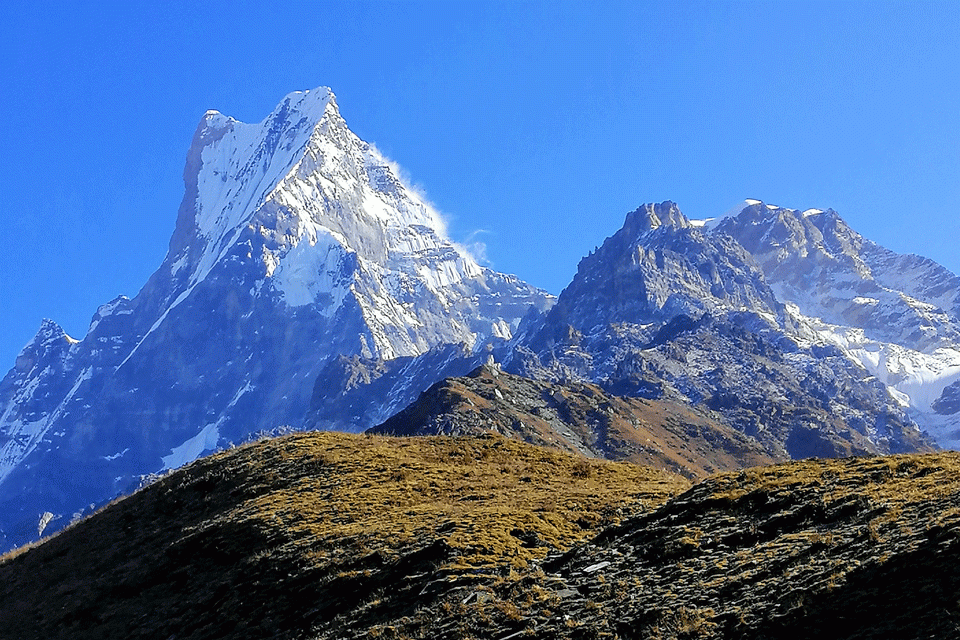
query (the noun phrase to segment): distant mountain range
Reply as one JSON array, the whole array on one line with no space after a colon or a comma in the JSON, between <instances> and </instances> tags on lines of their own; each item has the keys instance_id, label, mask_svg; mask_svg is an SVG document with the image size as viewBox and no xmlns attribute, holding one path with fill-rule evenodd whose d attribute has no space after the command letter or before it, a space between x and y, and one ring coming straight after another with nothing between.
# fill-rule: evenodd
<instances>
[{"instance_id":1,"label":"distant mountain range","mask_svg":"<svg viewBox=\"0 0 960 640\"><path fill-rule=\"evenodd\" d=\"M154 475L278 426L357 432L386 422L436 383L488 366L528 399L511 421L464 418L464 404L434 403L402 424L403 433L491 429L593 456L645 460L693 476L761 461L914 451L960 446L960 278L928 259L895 254L859 236L833 211L787 209L750 200L720 220L690 221L671 202L641 206L601 247L581 261L575 278L558 298L483 266L445 236L441 218L398 177L395 167L348 129L329 89L289 94L261 124L245 124L212 111L203 116L187 155L184 196L166 258L135 298L117 298L98 308L82 341L47 320L0 383L0 528L6 548L35 539L42 513L51 531ZM636 433L643 420L663 438L645 453ZM699 452L679 454L687 426ZM608 429L615 423L622 439L616 445ZM496 399L497 412L505 411L510 399ZM579 398L563 411L562 396Z\"/></svg>"}]
</instances>

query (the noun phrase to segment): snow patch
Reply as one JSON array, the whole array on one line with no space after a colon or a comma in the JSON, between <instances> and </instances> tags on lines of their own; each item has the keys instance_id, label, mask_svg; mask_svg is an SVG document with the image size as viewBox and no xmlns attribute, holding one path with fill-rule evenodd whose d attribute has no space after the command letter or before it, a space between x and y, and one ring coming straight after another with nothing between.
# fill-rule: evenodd
<instances>
[{"instance_id":1,"label":"snow patch","mask_svg":"<svg viewBox=\"0 0 960 640\"><path fill-rule=\"evenodd\" d=\"M823 341L837 346L853 360L862 366L890 389L891 395L904 405L925 416L934 413L932 405L942 395L945 388L960 378L960 349L943 347L925 353L894 344L870 339L865 336L863 330L828 324L817 319L807 318L808 324Z\"/></svg>"},{"instance_id":2,"label":"snow patch","mask_svg":"<svg viewBox=\"0 0 960 640\"><path fill-rule=\"evenodd\" d=\"M715 217L689 221L692 226L696 228L700 228L706 231L711 231L720 225L725 219L737 217L745 208L755 205L762 204L762 201L750 199L745 199L727 210L726 212L719 216Z\"/></svg>"},{"instance_id":3,"label":"snow patch","mask_svg":"<svg viewBox=\"0 0 960 640\"><path fill-rule=\"evenodd\" d=\"M278 261L277 266L272 275L271 284L282 296L286 305L296 307L318 302L323 294L329 297L321 309L321 313L329 318L335 313L349 293L352 282L353 272L349 265L348 253L332 234L323 229L315 240L303 240Z\"/></svg>"},{"instance_id":4,"label":"snow patch","mask_svg":"<svg viewBox=\"0 0 960 640\"><path fill-rule=\"evenodd\" d=\"M196 204L196 222L199 232L207 241L192 283L202 280L227 249L233 245L237 234L230 232L242 226L298 163L315 130L323 119L332 96L328 89L319 89L312 92L296 92L288 95L274 111L259 124L247 124L233 121L230 131L201 150L202 166L198 174L198 194Z\"/></svg>"},{"instance_id":5,"label":"snow patch","mask_svg":"<svg viewBox=\"0 0 960 640\"><path fill-rule=\"evenodd\" d=\"M187 254L185 253L175 261L171 264L170 269L171 275L174 276L186 265L187 259Z\"/></svg>"},{"instance_id":6,"label":"snow patch","mask_svg":"<svg viewBox=\"0 0 960 640\"><path fill-rule=\"evenodd\" d=\"M171 454L162 458L163 464L162 471L179 468L197 459L206 451L214 451L220 438L218 423L209 423L195 436L187 440L179 446L172 449Z\"/></svg>"},{"instance_id":7,"label":"snow patch","mask_svg":"<svg viewBox=\"0 0 960 640\"><path fill-rule=\"evenodd\" d=\"M206 425L198 434L171 450L171 454L162 458L164 465L160 472L172 469L176 469L197 459L205 452L215 450L220 439L219 428L227 418L227 412L234 407L240 398L254 388L248 380L242 388L238 390L217 421Z\"/></svg>"},{"instance_id":8,"label":"snow patch","mask_svg":"<svg viewBox=\"0 0 960 640\"><path fill-rule=\"evenodd\" d=\"M512 337L511 326L502 320L499 321L492 324L492 335L509 341Z\"/></svg>"}]
</instances>

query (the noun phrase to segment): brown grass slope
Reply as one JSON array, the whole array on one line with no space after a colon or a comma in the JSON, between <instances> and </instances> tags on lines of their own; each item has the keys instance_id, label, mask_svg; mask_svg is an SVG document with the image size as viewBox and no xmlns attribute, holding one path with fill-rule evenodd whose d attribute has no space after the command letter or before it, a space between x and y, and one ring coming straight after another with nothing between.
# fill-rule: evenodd
<instances>
[{"instance_id":1,"label":"brown grass slope","mask_svg":"<svg viewBox=\"0 0 960 640\"><path fill-rule=\"evenodd\" d=\"M812 460L720 475L696 486L654 512L637 516L603 532L588 550L547 565L596 607L590 613L585 606L578 622L596 632L624 638L804 638L815 639L960 638L960 453L950 453L835 460ZM600 570L587 570L607 562Z\"/></svg>"},{"instance_id":2,"label":"brown grass slope","mask_svg":"<svg viewBox=\"0 0 960 640\"><path fill-rule=\"evenodd\" d=\"M960 628L960 453L949 453L795 462L716 475L692 487L681 478L643 467L586 459L496 436L396 438L314 433L261 442L196 462L31 549L0 560L0 638L224 638L395 639L620 638L680 639L701 638L958 638Z\"/></svg>"},{"instance_id":3,"label":"brown grass slope","mask_svg":"<svg viewBox=\"0 0 960 640\"><path fill-rule=\"evenodd\" d=\"M769 464L780 461L762 448L755 440L721 424L689 406L673 402L614 396L591 384L578 382L552 383L509 374L490 366L482 366L463 377L446 379L433 385L412 404L369 432L396 435L475 435L490 432L591 457L628 461L671 471L692 479L700 479L717 472Z\"/></svg>"},{"instance_id":4,"label":"brown grass slope","mask_svg":"<svg viewBox=\"0 0 960 640\"><path fill-rule=\"evenodd\" d=\"M446 593L446 584L476 584L495 581L590 536L622 516L655 506L688 486L680 477L640 467L586 459L494 436L458 438L390 438L312 432L254 444L203 459L114 504L34 548L9 555L0 562L0 638L301 638L338 628L337 616L350 615L355 629L364 629L412 614L433 592Z\"/></svg>"},{"instance_id":5,"label":"brown grass slope","mask_svg":"<svg viewBox=\"0 0 960 640\"><path fill-rule=\"evenodd\" d=\"M321 638L481 638L660 639L878 639L960 638L960 453L946 453L835 460L810 460L720 475L702 482L658 508L627 519L567 553L492 582L475 584L449 583L445 592L423 600L413 613L371 626L346 613L338 618L339 626L324 629Z\"/></svg>"}]
</instances>

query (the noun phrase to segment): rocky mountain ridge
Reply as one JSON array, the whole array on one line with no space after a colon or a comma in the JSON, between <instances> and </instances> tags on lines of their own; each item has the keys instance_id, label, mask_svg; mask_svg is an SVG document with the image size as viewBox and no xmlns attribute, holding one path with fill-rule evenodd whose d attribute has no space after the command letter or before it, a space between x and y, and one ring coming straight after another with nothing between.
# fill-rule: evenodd
<instances>
[{"instance_id":1,"label":"rocky mountain ridge","mask_svg":"<svg viewBox=\"0 0 960 640\"><path fill-rule=\"evenodd\" d=\"M549 311L525 318L511 343L491 349L505 371L539 381L597 384L608 394L682 403L710 413L713 420L755 439L772 459L856 455L928 450L933 444L921 433L901 399L841 347L825 339L817 339L811 327L821 320L800 314L795 305L780 303L759 264L729 233L687 220L673 202L645 206L627 215L624 226L580 263L577 274ZM479 359L474 355L459 364L462 371L476 365ZM391 373L378 378L378 390L387 387Z\"/></svg>"},{"instance_id":2,"label":"rocky mountain ridge","mask_svg":"<svg viewBox=\"0 0 960 640\"><path fill-rule=\"evenodd\" d=\"M729 233L754 256L779 300L788 305L799 324L802 342L833 344L887 386L909 415L943 446L953 448L960 446L960 412L948 409L953 405L938 402L948 387L960 379L960 278L931 260L914 255L898 255L855 233L833 210L792 210L748 200L739 215L716 222L716 232Z\"/></svg>"},{"instance_id":3,"label":"rocky mountain ridge","mask_svg":"<svg viewBox=\"0 0 960 640\"><path fill-rule=\"evenodd\" d=\"M721 470L732 470L784 461L768 454L755 440L723 425L681 403L614 396L591 384L571 382L554 384L505 373L496 364L479 367L466 376L445 379L421 394L418 400L366 433L398 436L427 435L474 436L492 433L593 458L626 461L675 473L687 478L699 479Z\"/></svg>"},{"instance_id":4,"label":"rocky mountain ridge","mask_svg":"<svg viewBox=\"0 0 960 640\"><path fill-rule=\"evenodd\" d=\"M348 129L328 88L289 94L261 124L245 124L212 111L203 117L195 133L184 171L185 193L166 258L135 299L121 297L99 308L84 339L75 340L47 321L0 383L0 529L9 546L29 540L39 512L52 511L61 525L79 512L136 486L141 476L178 466L257 431L302 424L318 375L331 358L352 356L385 360L415 356L452 343L471 349L509 339L529 308L547 308L553 298L515 278L479 266L467 252L445 237L442 220L426 202L400 180L393 165Z\"/></svg>"},{"instance_id":5,"label":"rocky mountain ridge","mask_svg":"<svg viewBox=\"0 0 960 640\"><path fill-rule=\"evenodd\" d=\"M244 124L214 111L205 114L194 136L184 171L185 193L166 259L135 298L119 297L96 311L87 335L78 341L47 320L0 383L0 531L8 547L31 540L40 514L50 512L52 529L137 486L142 476L175 468L207 453L275 427L360 431L374 427L408 406L441 378L465 375L492 358L508 373L529 379L516 385L591 385L630 415L640 401L684 407L726 433L717 442L748 438L770 459L928 451L935 444L960 447L958 280L935 263L886 251L855 234L834 212L794 211L749 200L736 214L719 221L690 221L673 202L645 205L627 215L623 227L580 263L576 277L557 299L513 277L484 268L446 236L437 212L400 179L393 164L347 129L331 92L324 88L288 95L261 124ZM591 425L565 424L573 450L603 439ZM522 408L525 416L554 411L547 401ZM694 475L721 467L685 459Z\"/></svg>"}]
</instances>

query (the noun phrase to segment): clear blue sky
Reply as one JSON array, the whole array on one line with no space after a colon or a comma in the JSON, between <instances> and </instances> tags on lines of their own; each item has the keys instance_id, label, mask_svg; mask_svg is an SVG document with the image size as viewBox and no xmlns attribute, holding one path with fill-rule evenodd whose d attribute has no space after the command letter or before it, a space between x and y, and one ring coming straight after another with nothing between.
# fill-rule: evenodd
<instances>
[{"instance_id":1,"label":"clear blue sky","mask_svg":"<svg viewBox=\"0 0 960 640\"><path fill-rule=\"evenodd\" d=\"M691 217L716 216L746 197L795 208L835 208L862 234L900 252L920 253L960 272L960 2L630 2L598 9L593 2L269 2L262 10L228 2L5 3L0 50L0 169L4 245L0 255L0 376L47 316L81 338L97 306L120 294L134 296L163 258L182 195L182 169L187 147L201 115L211 107L247 122L261 121L287 92L330 85L351 128L400 164L448 218L453 239L483 241L489 264L557 294L573 276L578 260L619 228L626 212L645 202L672 199Z\"/></svg>"}]
</instances>

